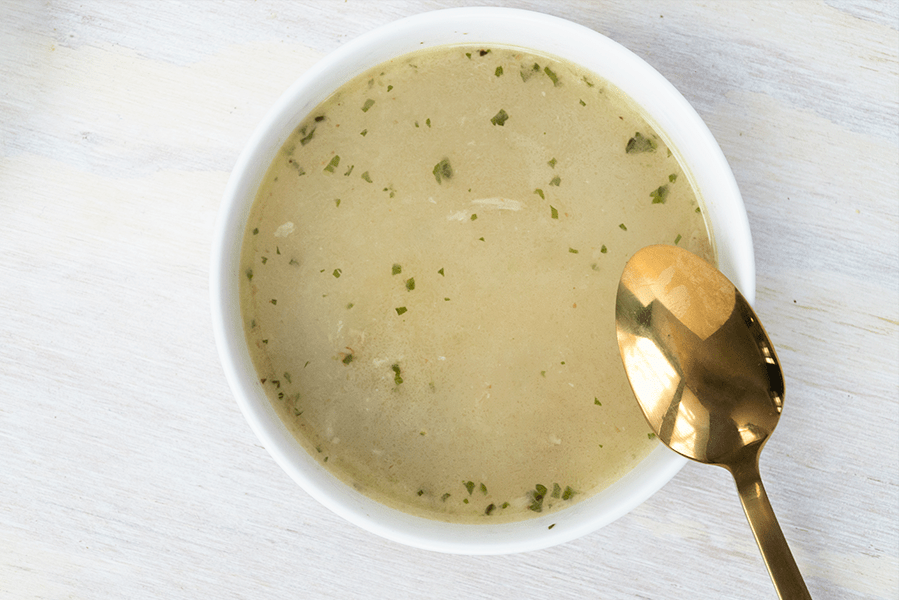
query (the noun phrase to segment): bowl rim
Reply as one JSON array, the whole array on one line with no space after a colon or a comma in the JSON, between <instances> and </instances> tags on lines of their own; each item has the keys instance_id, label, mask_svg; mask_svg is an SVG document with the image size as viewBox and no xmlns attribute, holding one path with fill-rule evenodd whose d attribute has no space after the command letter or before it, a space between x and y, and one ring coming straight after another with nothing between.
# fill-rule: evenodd
<instances>
[{"instance_id":1,"label":"bowl rim","mask_svg":"<svg viewBox=\"0 0 899 600\"><path fill-rule=\"evenodd\" d=\"M382 26L353 39L318 61L284 92L256 128L237 160L227 183L215 227L210 260L210 297L214 337L225 376L238 404L252 430L275 460L306 492L335 513L366 530L396 542L424 549L461 554L500 554L536 550L563 543L590 533L634 509L667 483L687 461L661 445L612 486L563 510L517 522L497 524L454 524L417 517L386 506L359 493L326 470L300 446L276 414L258 380L246 347L238 297L239 259L244 227L256 190L272 159L294 127L338 86L362 72L385 61L419 49L459 43L510 46L575 62L615 85L641 107L651 126L672 148L699 195L716 248L720 270L734 282L751 303L755 296L755 272L753 248L745 207L729 165L706 124L673 85L646 62L616 42L591 29L564 19L527 10L491 7L445 9L417 14Z\"/></svg>"}]
</instances>

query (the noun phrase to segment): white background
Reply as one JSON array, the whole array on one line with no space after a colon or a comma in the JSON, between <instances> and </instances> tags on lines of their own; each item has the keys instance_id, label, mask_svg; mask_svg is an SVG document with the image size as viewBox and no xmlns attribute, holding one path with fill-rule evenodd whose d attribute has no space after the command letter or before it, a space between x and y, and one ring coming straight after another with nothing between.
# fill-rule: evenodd
<instances>
[{"instance_id":1,"label":"white background","mask_svg":"<svg viewBox=\"0 0 899 600\"><path fill-rule=\"evenodd\" d=\"M332 515L293 483L256 441L225 384L212 338L207 283L212 228L231 166L259 120L290 83L328 52L371 28L421 11L463 5L458 2L0 0L0 598L602 598L755 599L776 597L726 471L692 463L647 503L604 529L564 546L527 554L492 557L449 556L402 547L369 534ZM731 164L748 209L759 271L756 309L774 342L786 373L787 399L780 425L762 455L761 468L770 498L815 599L899 598L899 6L896 1L815 2L545 1L493 3L544 11L591 27L630 48L670 79L705 119Z\"/></svg>"}]
</instances>

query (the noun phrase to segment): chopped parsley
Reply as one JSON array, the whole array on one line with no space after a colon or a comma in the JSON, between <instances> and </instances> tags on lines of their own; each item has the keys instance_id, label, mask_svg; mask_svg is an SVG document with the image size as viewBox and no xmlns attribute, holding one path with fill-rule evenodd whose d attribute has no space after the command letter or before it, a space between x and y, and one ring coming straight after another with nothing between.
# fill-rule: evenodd
<instances>
[{"instance_id":1,"label":"chopped parsley","mask_svg":"<svg viewBox=\"0 0 899 600\"><path fill-rule=\"evenodd\" d=\"M602 406L602 404L598 399L596 396L594 399L594 404L600 406Z\"/></svg>"},{"instance_id":2,"label":"chopped parsley","mask_svg":"<svg viewBox=\"0 0 899 600\"><path fill-rule=\"evenodd\" d=\"M676 182L677 176L677 174L673 173L668 176L669 182L673 183Z\"/></svg>"},{"instance_id":3,"label":"chopped parsley","mask_svg":"<svg viewBox=\"0 0 899 600\"><path fill-rule=\"evenodd\" d=\"M490 515L495 509L496 508L495 504L490 503L486 508L485 511L485 515Z\"/></svg>"},{"instance_id":4,"label":"chopped parsley","mask_svg":"<svg viewBox=\"0 0 899 600\"><path fill-rule=\"evenodd\" d=\"M569 253L576 254L580 253L579 252L578 250L573 248L569 247Z\"/></svg>"},{"instance_id":5,"label":"chopped parsley","mask_svg":"<svg viewBox=\"0 0 899 600\"><path fill-rule=\"evenodd\" d=\"M396 263L395 262L392 266L392 275L396 275L401 273L402 272L402 268L400 264Z\"/></svg>"},{"instance_id":6,"label":"chopped parsley","mask_svg":"<svg viewBox=\"0 0 899 600\"><path fill-rule=\"evenodd\" d=\"M398 307L394 310L396 311L397 315L401 315L407 312L407 308L403 306L404 307Z\"/></svg>"},{"instance_id":7,"label":"chopped parsley","mask_svg":"<svg viewBox=\"0 0 899 600\"><path fill-rule=\"evenodd\" d=\"M566 501L571 499L576 493L570 486L566 486L566 487L562 494L561 499Z\"/></svg>"},{"instance_id":8,"label":"chopped parsley","mask_svg":"<svg viewBox=\"0 0 899 600\"><path fill-rule=\"evenodd\" d=\"M349 176L352 172L354 168L354 165L351 165L348 169L344 174L344 176Z\"/></svg>"},{"instance_id":9,"label":"chopped parsley","mask_svg":"<svg viewBox=\"0 0 899 600\"><path fill-rule=\"evenodd\" d=\"M374 105L375 101L372 99L367 99L363 105L362 108L362 112L366 112Z\"/></svg>"},{"instance_id":10,"label":"chopped parsley","mask_svg":"<svg viewBox=\"0 0 899 600\"><path fill-rule=\"evenodd\" d=\"M551 218L553 219L557 219L559 218L558 214L558 210L554 207L550 205L551 213Z\"/></svg>"},{"instance_id":11,"label":"chopped parsley","mask_svg":"<svg viewBox=\"0 0 899 600\"><path fill-rule=\"evenodd\" d=\"M682 234L678 234L675 239L674 242L675 245L679 244L682 238Z\"/></svg>"},{"instance_id":12,"label":"chopped parsley","mask_svg":"<svg viewBox=\"0 0 899 600\"><path fill-rule=\"evenodd\" d=\"M339 268L336 268L332 273L332 274L335 278L339 278L341 276L342 272L343 271Z\"/></svg>"},{"instance_id":13,"label":"chopped parsley","mask_svg":"<svg viewBox=\"0 0 899 600\"><path fill-rule=\"evenodd\" d=\"M359 133L361 134L359 135L363 136L363 137L367 135L368 131L369 130L365 129Z\"/></svg>"},{"instance_id":14,"label":"chopped parsley","mask_svg":"<svg viewBox=\"0 0 899 600\"><path fill-rule=\"evenodd\" d=\"M368 170L361 175L361 178L369 183L372 183L372 180L370 176Z\"/></svg>"},{"instance_id":15,"label":"chopped parsley","mask_svg":"<svg viewBox=\"0 0 899 600\"><path fill-rule=\"evenodd\" d=\"M414 278L409 278L409 279L405 281L405 286L408 291L411 291L415 289L415 282Z\"/></svg>"},{"instance_id":16,"label":"chopped parsley","mask_svg":"<svg viewBox=\"0 0 899 600\"><path fill-rule=\"evenodd\" d=\"M544 73L548 76L553 83L553 85L557 87L560 85L558 77L547 65L544 69Z\"/></svg>"},{"instance_id":17,"label":"chopped parsley","mask_svg":"<svg viewBox=\"0 0 899 600\"><path fill-rule=\"evenodd\" d=\"M453 175L453 171L448 158L444 158L434 166L432 173L433 173L438 184L441 184L443 179L450 179Z\"/></svg>"},{"instance_id":18,"label":"chopped parsley","mask_svg":"<svg viewBox=\"0 0 899 600\"><path fill-rule=\"evenodd\" d=\"M438 272L441 276L445 276L444 272L444 268L442 268L438 270Z\"/></svg>"},{"instance_id":19,"label":"chopped parsley","mask_svg":"<svg viewBox=\"0 0 899 600\"><path fill-rule=\"evenodd\" d=\"M552 168L554 168L557 162L557 158L553 158L546 163Z\"/></svg>"},{"instance_id":20,"label":"chopped parsley","mask_svg":"<svg viewBox=\"0 0 899 600\"><path fill-rule=\"evenodd\" d=\"M471 495L474 489L475 485L473 481L468 481L463 483L469 495Z\"/></svg>"},{"instance_id":21,"label":"chopped parsley","mask_svg":"<svg viewBox=\"0 0 899 600\"><path fill-rule=\"evenodd\" d=\"M553 486L553 490L551 494L551 497L556 498L560 498L562 491L561 487L558 483L554 483Z\"/></svg>"},{"instance_id":22,"label":"chopped parsley","mask_svg":"<svg viewBox=\"0 0 899 600\"><path fill-rule=\"evenodd\" d=\"M624 231L627 231L627 228L625 224L624 223L620 223L618 227Z\"/></svg>"},{"instance_id":23,"label":"chopped parsley","mask_svg":"<svg viewBox=\"0 0 899 600\"><path fill-rule=\"evenodd\" d=\"M668 185L663 185L649 194L653 199L651 204L665 204L669 191Z\"/></svg>"},{"instance_id":24,"label":"chopped parsley","mask_svg":"<svg viewBox=\"0 0 899 600\"><path fill-rule=\"evenodd\" d=\"M277 305L277 299L271 299L270 302L273 305Z\"/></svg>"},{"instance_id":25,"label":"chopped parsley","mask_svg":"<svg viewBox=\"0 0 899 600\"><path fill-rule=\"evenodd\" d=\"M399 365L395 363L390 367L394 373L394 380L397 386L403 383L403 380L401 376L401 371Z\"/></svg>"},{"instance_id":26,"label":"chopped parsley","mask_svg":"<svg viewBox=\"0 0 899 600\"><path fill-rule=\"evenodd\" d=\"M342 360L343 364L348 365L354 360L354 355L351 353L345 356Z\"/></svg>"},{"instance_id":27,"label":"chopped parsley","mask_svg":"<svg viewBox=\"0 0 899 600\"><path fill-rule=\"evenodd\" d=\"M430 129L431 125L431 121L430 118L427 118L425 122L428 128L429 127Z\"/></svg>"},{"instance_id":28,"label":"chopped parsley","mask_svg":"<svg viewBox=\"0 0 899 600\"><path fill-rule=\"evenodd\" d=\"M252 280L253 276L253 272L251 268L247 268L245 273L248 279L248 280Z\"/></svg>"},{"instance_id":29,"label":"chopped parsley","mask_svg":"<svg viewBox=\"0 0 899 600\"><path fill-rule=\"evenodd\" d=\"M257 235L259 233L259 229L258 228L254 228L252 232L253 235Z\"/></svg>"},{"instance_id":30,"label":"chopped parsley","mask_svg":"<svg viewBox=\"0 0 899 600\"><path fill-rule=\"evenodd\" d=\"M509 116L504 109L500 109L500 110L495 116L491 118L491 122L494 126L498 125L500 126L504 126L504 124L509 118Z\"/></svg>"},{"instance_id":31,"label":"chopped parsley","mask_svg":"<svg viewBox=\"0 0 899 600\"><path fill-rule=\"evenodd\" d=\"M557 174L550 182L549 185L558 186L560 185L561 179Z\"/></svg>"},{"instance_id":32,"label":"chopped parsley","mask_svg":"<svg viewBox=\"0 0 899 600\"><path fill-rule=\"evenodd\" d=\"M497 66L494 74L495 74L496 77L499 77L503 75L503 67L501 66Z\"/></svg>"},{"instance_id":33,"label":"chopped parsley","mask_svg":"<svg viewBox=\"0 0 899 600\"><path fill-rule=\"evenodd\" d=\"M608 252L607 247L604 245L602 245L600 251L600 252L604 254Z\"/></svg>"},{"instance_id":34,"label":"chopped parsley","mask_svg":"<svg viewBox=\"0 0 899 600\"><path fill-rule=\"evenodd\" d=\"M640 133L636 132L634 137L631 138L627 143L625 151L629 154L648 152L654 152L657 146L656 142L651 139L644 136Z\"/></svg>"},{"instance_id":35,"label":"chopped parsley","mask_svg":"<svg viewBox=\"0 0 899 600\"><path fill-rule=\"evenodd\" d=\"M534 193L540 196L542 198L540 199L545 199L545 196L543 190L539 188L538 188L534 190Z\"/></svg>"},{"instance_id":36,"label":"chopped parsley","mask_svg":"<svg viewBox=\"0 0 899 600\"><path fill-rule=\"evenodd\" d=\"M470 218L471 221L477 220L477 214L472 214Z\"/></svg>"}]
</instances>

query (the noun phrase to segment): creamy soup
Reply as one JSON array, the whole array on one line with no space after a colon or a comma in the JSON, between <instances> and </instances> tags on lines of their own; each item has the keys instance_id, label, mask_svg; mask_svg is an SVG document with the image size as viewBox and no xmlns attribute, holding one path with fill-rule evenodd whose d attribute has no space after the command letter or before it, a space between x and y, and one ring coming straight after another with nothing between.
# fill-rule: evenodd
<instances>
[{"instance_id":1,"label":"creamy soup","mask_svg":"<svg viewBox=\"0 0 899 600\"><path fill-rule=\"evenodd\" d=\"M335 475L378 501L407 512L440 520L483 523L518 520L566 507L610 485L643 459L657 445L629 388L618 353L614 322L617 281L626 261L638 248L655 243L677 244L713 260L711 241L693 188L666 144L618 91L598 77L565 62L508 48L453 46L405 55L356 77L316 108L286 141L264 179L251 212L242 246L241 301L247 339L261 385L300 443Z\"/></svg>"}]
</instances>

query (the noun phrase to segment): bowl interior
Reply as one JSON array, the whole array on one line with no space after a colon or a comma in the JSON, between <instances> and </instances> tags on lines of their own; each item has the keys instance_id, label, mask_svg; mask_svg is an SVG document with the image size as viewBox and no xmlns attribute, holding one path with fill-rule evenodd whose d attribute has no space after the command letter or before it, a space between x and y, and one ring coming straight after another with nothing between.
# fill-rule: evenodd
<instances>
[{"instance_id":1,"label":"bowl interior","mask_svg":"<svg viewBox=\"0 0 899 600\"><path fill-rule=\"evenodd\" d=\"M363 496L322 468L299 444L278 417L259 383L246 346L238 299L239 261L245 223L262 178L287 136L310 111L350 78L384 61L423 48L452 44L488 44L512 46L555 56L583 66L619 88L640 107L648 122L673 150L698 193L714 242L720 268L751 302L755 297L754 260L746 212L731 171L713 136L694 110L666 79L630 51L594 31L568 21L533 12L495 8L437 10L398 21L357 38L320 61L285 92L254 133L237 162L227 186L216 229L212 255L211 288L214 333L226 377L249 424L279 465L311 495L340 516L370 531L397 542L437 551L472 554L493 554L533 550L565 542L595 530L632 510L671 479L686 460L661 446L611 487L562 511L515 523L466 525L432 521L394 510Z\"/></svg>"}]
</instances>

